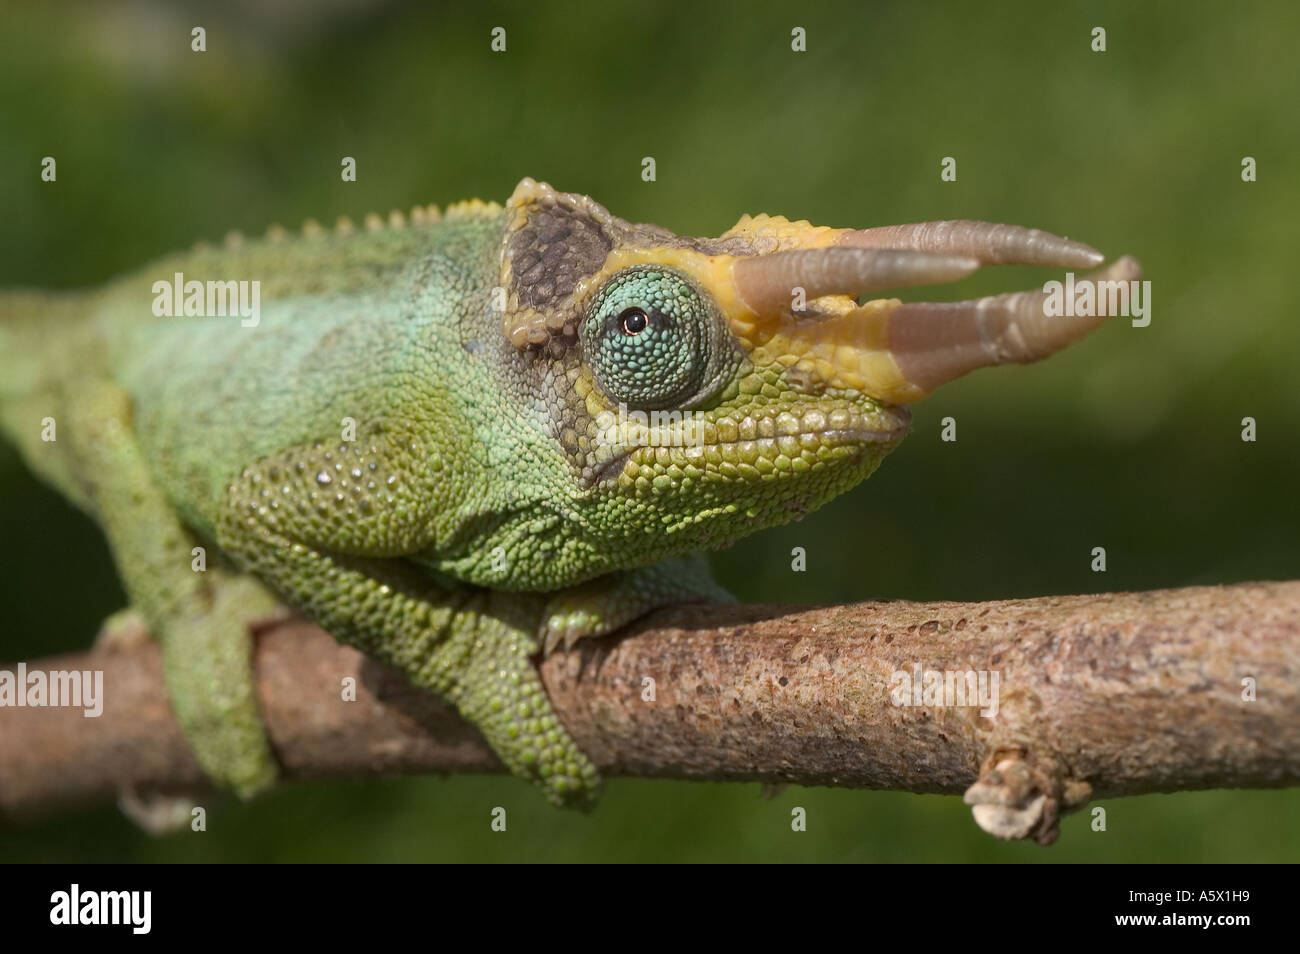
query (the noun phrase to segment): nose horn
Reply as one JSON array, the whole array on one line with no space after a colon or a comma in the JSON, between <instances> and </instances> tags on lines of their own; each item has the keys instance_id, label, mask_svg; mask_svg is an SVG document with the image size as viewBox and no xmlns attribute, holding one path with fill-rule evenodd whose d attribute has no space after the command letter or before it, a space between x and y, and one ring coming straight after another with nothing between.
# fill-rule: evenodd
<instances>
[{"instance_id":1,"label":"nose horn","mask_svg":"<svg viewBox=\"0 0 1300 954\"><path fill-rule=\"evenodd\" d=\"M1044 307L1048 296L1040 289L951 303L904 303L891 313L888 324L888 348L904 379L926 393L977 368L1010 363L1028 363L1042 359L1089 333L1111 316L1109 296L1097 294L1095 316L1048 316ZM1081 278L1093 282L1125 282L1125 293L1118 301L1127 302L1127 283L1141 278L1142 270L1137 260L1125 256L1104 269Z\"/></svg>"}]
</instances>

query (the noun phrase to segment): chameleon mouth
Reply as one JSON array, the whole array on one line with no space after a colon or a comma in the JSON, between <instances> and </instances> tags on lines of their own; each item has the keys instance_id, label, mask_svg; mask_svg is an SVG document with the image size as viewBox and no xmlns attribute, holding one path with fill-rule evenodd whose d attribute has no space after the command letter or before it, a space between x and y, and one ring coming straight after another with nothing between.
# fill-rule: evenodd
<instances>
[{"instance_id":1,"label":"chameleon mouth","mask_svg":"<svg viewBox=\"0 0 1300 954\"><path fill-rule=\"evenodd\" d=\"M603 482L627 475L635 480L642 467L677 466L689 475L691 469L708 469L741 477L785 472L793 476L838 456L845 448L898 443L910 430L911 416L906 407L887 407L869 413L850 406L827 411L810 407L801 413L783 412L776 415L757 415L701 422L694 430L688 421L667 427L642 426L605 445L610 456L594 468L594 481Z\"/></svg>"}]
</instances>

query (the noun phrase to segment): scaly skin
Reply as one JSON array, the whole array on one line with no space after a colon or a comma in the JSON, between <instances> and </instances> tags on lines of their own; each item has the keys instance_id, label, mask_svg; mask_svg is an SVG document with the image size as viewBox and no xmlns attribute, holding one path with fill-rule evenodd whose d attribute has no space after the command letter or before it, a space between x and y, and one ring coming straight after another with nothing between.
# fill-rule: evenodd
<instances>
[{"instance_id":1,"label":"scaly skin","mask_svg":"<svg viewBox=\"0 0 1300 954\"><path fill-rule=\"evenodd\" d=\"M0 300L0 421L33 467L96 517L105 530L134 605L159 637L178 717L208 773L247 795L269 784L277 770L259 724L248 668L248 622L273 610L272 592L351 644L399 668L473 720L509 767L561 804L585 804L596 791L598 776L553 713L531 659L538 652L617 628L654 606L684 599L725 599L696 553L809 512L868 476L907 431L909 401L942 380L929 352L910 350L888 322L906 312L894 298L855 304L859 292L915 282L899 273L848 282L826 276L845 263L867 274L881 266L858 248L872 237L765 217L747 219L719 239L689 239L617 219L590 200L524 180L505 207L475 202L452 208L444 218L423 209L403 228L278 237L174 256L92 293L71 296L11 295ZM261 320L154 317L154 281L259 280ZM803 268L813 302L797 305L781 280L756 279L746 265L787 251L832 249ZM913 253L927 277L964 275L976 260ZM211 570L191 570L194 545L213 548ZM45 417L58 421L57 442L38 439ZM619 412L648 415L619 430Z\"/></svg>"}]
</instances>

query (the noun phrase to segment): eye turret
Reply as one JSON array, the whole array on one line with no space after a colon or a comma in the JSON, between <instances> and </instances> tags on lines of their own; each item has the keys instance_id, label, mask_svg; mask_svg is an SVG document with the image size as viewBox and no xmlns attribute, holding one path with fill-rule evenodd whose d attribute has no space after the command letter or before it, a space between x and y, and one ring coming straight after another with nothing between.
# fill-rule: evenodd
<instances>
[{"instance_id":1,"label":"eye turret","mask_svg":"<svg viewBox=\"0 0 1300 954\"><path fill-rule=\"evenodd\" d=\"M581 323L580 333L584 356L601 390L611 399L635 409L654 410L689 407L711 396L735 365L736 347L715 306L687 275L673 268L654 265L637 265L618 271L596 292Z\"/></svg>"}]
</instances>

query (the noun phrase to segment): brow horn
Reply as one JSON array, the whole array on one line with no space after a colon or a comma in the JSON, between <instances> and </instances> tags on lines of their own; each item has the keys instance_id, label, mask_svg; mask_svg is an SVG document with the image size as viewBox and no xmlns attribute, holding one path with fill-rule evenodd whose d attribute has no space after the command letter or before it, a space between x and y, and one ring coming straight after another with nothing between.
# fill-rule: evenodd
<instances>
[{"instance_id":1,"label":"brow horn","mask_svg":"<svg viewBox=\"0 0 1300 954\"><path fill-rule=\"evenodd\" d=\"M981 264L976 258L962 255L938 254L915 250L824 247L783 251L737 260L733 272L737 290L746 304L757 313L766 314L790 308L795 288L802 288L807 299L834 294L854 296L878 290L954 281L975 271Z\"/></svg>"},{"instance_id":2,"label":"brow horn","mask_svg":"<svg viewBox=\"0 0 1300 954\"><path fill-rule=\"evenodd\" d=\"M837 244L844 247L904 249L976 258L982 265L1028 265L1067 268L1092 268L1102 263L1104 256L1093 247L1042 230L971 220L947 220L877 227L861 230L844 230L837 239Z\"/></svg>"}]
</instances>

